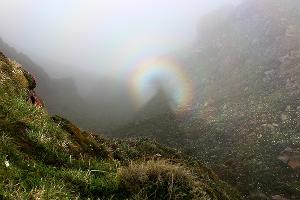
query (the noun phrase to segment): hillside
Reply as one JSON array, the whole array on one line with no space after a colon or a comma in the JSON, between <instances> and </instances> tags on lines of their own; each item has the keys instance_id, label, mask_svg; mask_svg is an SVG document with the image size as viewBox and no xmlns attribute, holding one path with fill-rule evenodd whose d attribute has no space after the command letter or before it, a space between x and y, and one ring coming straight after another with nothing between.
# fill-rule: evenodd
<instances>
[{"instance_id":1,"label":"hillside","mask_svg":"<svg viewBox=\"0 0 300 200\"><path fill-rule=\"evenodd\" d=\"M131 122L117 128L109 134L119 138L134 137L146 137L153 138L159 141L161 141L165 144L171 147L178 148L184 146L185 136L183 130L180 126L180 122L177 118L176 114L171 107L169 99L167 95L164 90L160 88L155 96L148 102L136 113Z\"/></svg>"},{"instance_id":2,"label":"hillside","mask_svg":"<svg viewBox=\"0 0 300 200\"><path fill-rule=\"evenodd\" d=\"M6 43L0 38L0 50L8 57L13 59L22 65L25 70L32 74L35 79L37 83L36 91L43 99L48 111L52 114L58 114L71 119L76 122L81 122L80 125L84 124L84 117L80 117L87 115L81 105L85 105L85 102L79 94L79 93L72 78L65 78L55 79L49 76L47 72L39 65L30 58L30 57L23 53L19 52L14 48L10 46ZM54 66L49 66L50 68Z\"/></svg>"},{"instance_id":3,"label":"hillside","mask_svg":"<svg viewBox=\"0 0 300 200\"><path fill-rule=\"evenodd\" d=\"M199 157L215 169L221 177L235 185L243 192L248 193L258 192L267 194L271 196L281 195L286 198L295 199L300 199L300 184L298 176L300 165L299 149L300 145L299 135L300 121L299 108L300 52L300 4L296 1L285 1L256 0L252 1L245 1L236 8L223 8L203 18L199 26L199 43L196 47L197 51L190 56L195 62L191 68L202 72L198 76L205 77L203 88L200 92L203 100L199 107L195 108L193 118L183 124L186 132L190 137L190 143L186 151L192 153L198 152ZM286 151L290 152L287 156Z\"/></svg>"},{"instance_id":4,"label":"hillside","mask_svg":"<svg viewBox=\"0 0 300 200\"><path fill-rule=\"evenodd\" d=\"M300 93L300 5L298 1L288 0L246 0L236 7L226 6L219 9L202 18L199 24L198 43L194 45L191 51L180 52L172 56L184 63L196 88L194 94L195 103L189 112L191 117L183 119L179 117L169 121L162 115L146 120L140 125L131 124L130 132L138 131L153 136L162 142L168 144L169 140L177 142L173 146L181 147L186 153L196 156L215 170L222 178L235 186L244 194L250 196L254 199L274 199L279 198L300 199L300 191L299 173L300 165L300 103L299 99ZM173 136L167 132L156 135L157 131L156 126L150 126L155 122L161 122L166 130L171 130L175 126L183 132L184 139L178 139L177 135ZM159 103L156 107L160 107Z\"/></svg>"},{"instance_id":5,"label":"hillside","mask_svg":"<svg viewBox=\"0 0 300 200\"><path fill-rule=\"evenodd\" d=\"M6 43L0 37L0 50L7 56L15 60L19 63L29 72L34 76L37 83L38 83L36 89L35 89L42 98L49 112L53 115L57 114L73 121L81 127L91 130L100 132L104 130L109 131L115 126L123 124L131 119L134 111L132 103L128 94L128 89L123 81L117 80L113 78L95 74L92 76L83 72L77 74L76 70L72 70L69 74L65 72L74 68L74 66L65 65L59 62L54 62L50 60L36 56L39 63L45 63L45 66L38 63L30 57L35 55L29 56L26 54L17 50ZM50 71L57 71L62 74L60 79L49 75Z\"/></svg>"},{"instance_id":6,"label":"hillside","mask_svg":"<svg viewBox=\"0 0 300 200\"><path fill-rule=\"evenodd\" d=\"M7 199L147 199L241 199L236 191L223 182L210 170L196 160L177 151L163 146L153 141L145 139L109 140L101 136L82 131L69 121L58 116L50 117L48 113L44 110L42 101L33 91L36 84L34 78L17 63L0 53L0 189L0 199Z\"/></svg>"}]
</instances>

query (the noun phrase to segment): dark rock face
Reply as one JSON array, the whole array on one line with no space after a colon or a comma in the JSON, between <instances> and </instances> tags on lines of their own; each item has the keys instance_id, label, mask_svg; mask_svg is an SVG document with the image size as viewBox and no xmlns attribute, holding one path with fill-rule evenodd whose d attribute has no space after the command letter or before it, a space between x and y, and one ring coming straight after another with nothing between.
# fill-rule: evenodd
<instances>
[{"instance_id":1,"label":"dark rock face","mask_svg":"<svg viewBox=\"0 0 300 200\"><path fill-rule=\"evenodd\" d=\"M9 61L7 57L1 52L0 53L0 60L6 63L7 64L9 64Z\"/></svg>"},{"instance_id":2,"label":"dark rock face","mask_svg":"<svg viewBox=\"0 0 300 200\"><path fill-rule=\"evenodd\" d=\"M246 194L256 191L260 191L270 197L279 194L288 199L300 199L298 176L296 172L299 164L296 152L300 145L299 133L300 123L300 54L300 4L292 0L245 0L236 8L223 8L205 17L199 26L199 43L196 48L195 52L188 54L196 63L189 63L192 75L200 77L199 83L204 82L200 92L203 100L194 110L195 115L182 126L186 134L191 137L190 142L186 149L188 153L196 154L216 170L221 177L235 185ZM279 154L286 164L281 163L277 158ZM290 151L282 152L286 147L292 147Z\"/></svg>"},{"instance_id":3,"label":"dark rock face","mask_svg":"<svg viewBox=\"0 0 300 200\"><path fill-rule=\"evenodd\" d=\"M34 90L30 90L28 93L28 98L29 102L30 102L34 105L39 108L43 108L44 107L44 103L42 99L38 96Z\"/></svg>"}]
</instances>

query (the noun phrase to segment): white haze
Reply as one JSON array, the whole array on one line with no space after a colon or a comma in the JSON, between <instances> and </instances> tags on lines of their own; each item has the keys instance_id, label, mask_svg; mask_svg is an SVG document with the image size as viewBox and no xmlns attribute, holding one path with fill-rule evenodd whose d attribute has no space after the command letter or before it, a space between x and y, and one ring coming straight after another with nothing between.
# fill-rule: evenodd
<instances>
[{"instance_id":1,"label":"white haze","mask_svg":"<svg viewBox=\"0 0 300 200\"><path fill-rule=\"evenodd\" d=\"M28 55L41 65L45 67L47 72L55 76L60 76L85 73L85 75L96 77L100 75L114 75L127 63L126 56L122 61L120 54L130 50L133 42L136 46L130 56L136 56L143 51L147 52L148 56L159 56L185 47L191 44L196 37L197 24L200 17L208 12L225 4L236 4L238 0L165 0L0 0L0 36L6 42L20 51ZM64 70L60 65L64 64Z\"/></svg>"}]
</instances>

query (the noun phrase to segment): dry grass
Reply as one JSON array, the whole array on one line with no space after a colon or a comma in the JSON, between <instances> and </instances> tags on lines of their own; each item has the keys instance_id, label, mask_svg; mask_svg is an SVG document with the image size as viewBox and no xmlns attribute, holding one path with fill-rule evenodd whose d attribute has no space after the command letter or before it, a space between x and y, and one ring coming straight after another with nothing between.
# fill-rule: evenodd
<instances>
[{"instance_id":1,"label":"dry grass","mask_svg":"<svg viewBox=\"0 0 300 200\"><path fill-rule=\"evenodd\" d=\"M118 175L120 180L120 186L123 190L131 195L136 194L134 199L210 199L207 194L205 190L205 186L193 175L191 171L187 169L183 166L175 164L171 164L166 161L154 161L152 160L145 163L132 163L127 167L122 168L118 171Z\"/></svg>"}]
</instances>

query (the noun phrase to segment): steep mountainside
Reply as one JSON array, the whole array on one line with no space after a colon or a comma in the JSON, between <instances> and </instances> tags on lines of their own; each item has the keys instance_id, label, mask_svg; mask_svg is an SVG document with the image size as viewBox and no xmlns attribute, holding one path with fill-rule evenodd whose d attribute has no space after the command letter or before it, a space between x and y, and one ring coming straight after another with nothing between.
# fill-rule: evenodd
<instances>
[{"instance_id":1,"label":"steep mountainside","mask_svg":"<svg viewBox=\"0 0 300 200\"><path fill-rule=\"evenodd\" d=\"M50 117L46 111L42 108L43 104L34 92L35 84L34 78L17 63L8 59L0 52L0 182L0 199L240 199L239 195L225 183L219 180L215 174L197 161L173 149L164 147L153 141L142 139L133 139L124 141L116 140L112 141L88 132L82 131L69 121L58 116Z\"/></svg>"},{"instance_id":2,"label":"steep mountainside","mask_svg":"<svg viewBox=\"0 0 300 200\"><path fill-rule=\"evenodd\" d=\"M176 141L174 145L181 147L187 153L198 156L201 160L215 169L221 177L238 187L245 194L250 195L254 199L266 199L279 198L300 199L300 191L299 173L300 165L300 46L300 1L288 0L246 0L236 7L226 6L204 17L199 25L198 43L190 52L180 52L175 55L186 67L195 85L194 97L196 102L192 107L192 117L185 119L176 118L170 121L162 115L143 121L142 125L136 125L132 122L130 131L142 134L149 132L162 142ZM152 122L159 122L164 124L164 130L172 130L176 125L186 138L178 140L178 135L163 130L159 135L152 134L158 131Z\"/></svg>"},{"instance_id":3,"label":"steep mountainside","mask_svg":"<svg viewBox=\"0 0 300 200\"><path fill-rule=\"evenodd\" d=\"M201 105L195 109L195 114L193 118L184 124L185 130L190 137L189 152L197 152L201 158L219 172L221 176L237 186L246 193L253 191L263 192L272 195L283 195L292 199L300 199L300 184L298 176L300 165L299 149L300 145L300 103L299 99L300 93L299 83L300 77L300 5L298 1L249 0L244 2L236 8L224 8L204 18L200 25L199 38L200 43L191 57L198 62L194 65L195 71L200 70L204 86L201 92L203 101ZM284 150L289 150L290 154L284 160L280 156Z\"/></svg>"},{"instance_id":4,"label":"steep mountainside","mask_svg":"<svg viewBox=\"0 0 300 200\"><path fill-rule=\"evenodd\" d=\"M107 77L98 77L90 80L88 76L80 81L95 82L93 86L88 90L92 92L85 92L83 96L70 74L63 78L55 78L51 77L44 71L42 67L37 64L28 56L11 47L0 38L0 49L4 54L20 63L24 68L34 76L38 84L36 90L43 99L48 111L52 114L57 114L76 122L81 127L88 129L97 131L110 130L112 126L121 124L131 119L133 111L132 105L128 95L127 89L124 83ZM48 69L63 67L62 71L66 71L67 66L54 62L39 58L40 63L47 62ZM87 87L85 82L81 84L86 87Z\"/></svg>"},{"instance_id":5,"label":"steep mountainside","mask_svg":"<svg viewBox=\"0 0 300 200\"><path fill-rule=\"evenodd\" d=\"M26 55L17 51L17 50L11 47L7 44L0 38L0 49L4 54L20 63L24 68L26 70L33 75L37 83L36 92L42 97L44 101L48 111L53 114L58 114L71 119L77 122L81 122L80 125L84 124L83 122L84 117L80 116L86 116L82 105L86 104L79 94L76 87L74 82L71 78L59 79L53 79L44 71L42 67L37 64L30 58Z\"/></svg>"}]
</instances>

